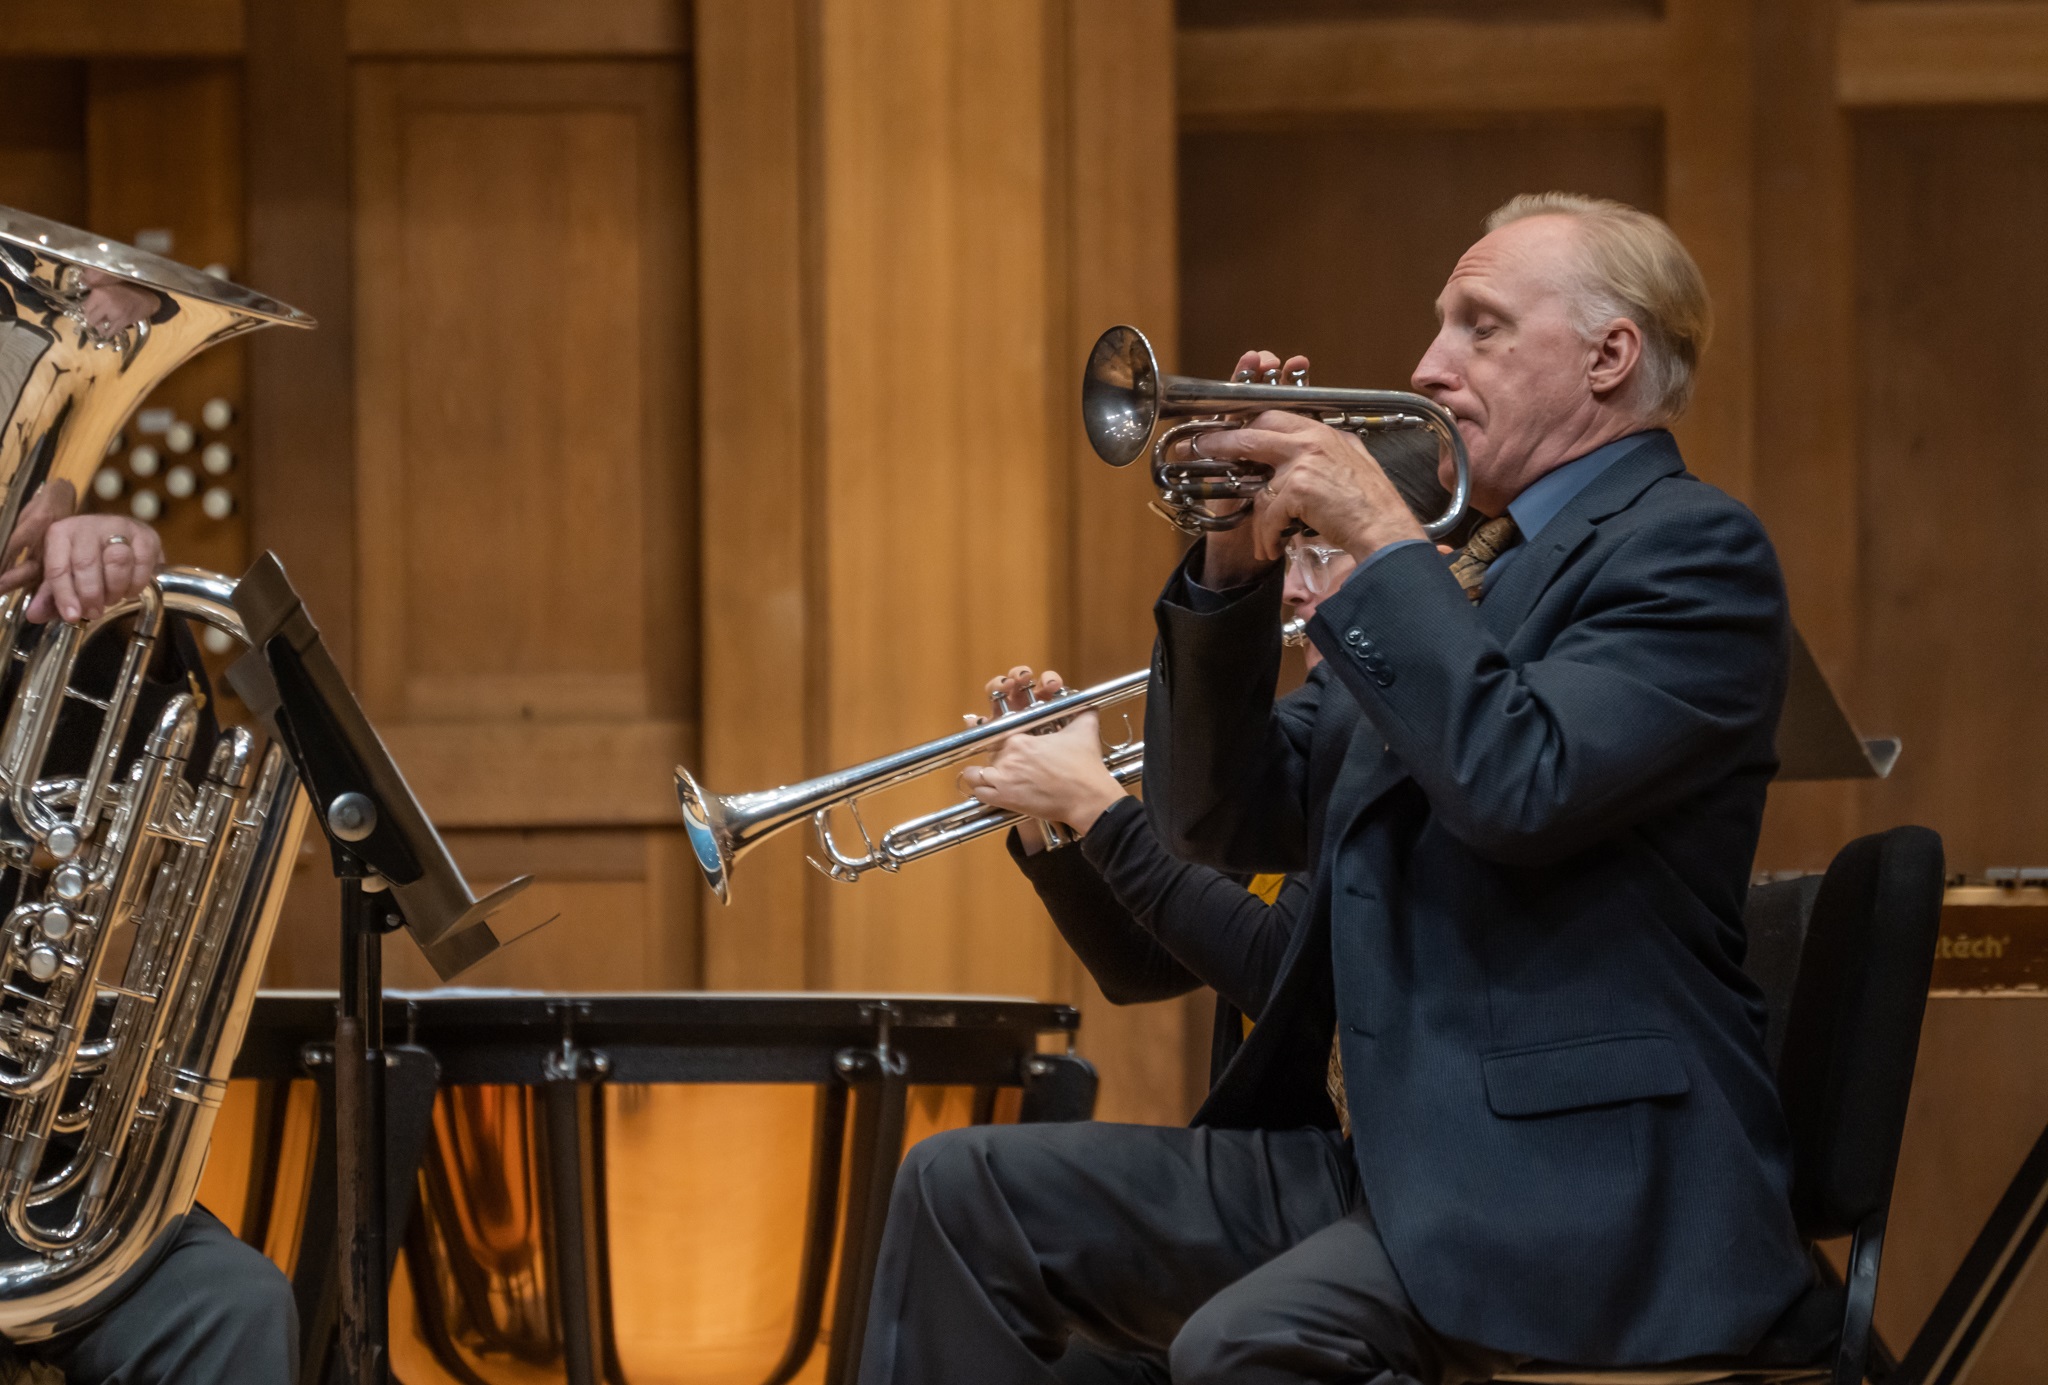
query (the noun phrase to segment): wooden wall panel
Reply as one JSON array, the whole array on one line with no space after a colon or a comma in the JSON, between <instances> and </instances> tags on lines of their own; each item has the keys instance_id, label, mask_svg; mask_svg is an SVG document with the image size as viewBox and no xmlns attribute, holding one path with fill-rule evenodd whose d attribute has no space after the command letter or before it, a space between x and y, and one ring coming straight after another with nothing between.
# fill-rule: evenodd
<instances>
[{"instance_id":1,"label":"wooden wall panel","mask_svg":"<svg viewBox=\"0 0 2048 1385\"><path fill-rule=\"evenodd\" d=\"M413 768L423 803L447 823L561 821L552 799L557 781L601 788L574 796L585 821L672 822L668 767L688 749L694 609L690 591L688 244L684 87L674 68L658 64L490 66L366 65L358 76L358 296L360 637L357 682L371 713L400 737L433 738L458 750ZM462 790L463 761L502 755L506 727L541 731L492 801Z\"/></svg>"},{"instance_id":2,"label":"wooden wall panel","mask_svg":"<svg viewBox=\"0 0 2048 1385\"><path fill-rule=\"evenodd\" d=\"M1752 44L1750 0L1669 0L1666 23L1672 51L1665 104L1665 182L1662 213L1698 263L1714 305L1715 335L1701 363L1692 404L1674 429L1692 471L1746 502L1753 494L1754 338L1751 303L1754 274L1753 166L1751 140Z\"/></svg>"},{"instance_id":3,"label":"wooden wall panel","mask_svg":"<svg viewBox=\"0 0 2048 1385\"><path fill-rule=\"evenodd\" d=\"M168 64L106 59L90 65L87 140L88 209L84 224L125 241L167 237L170 256L196 266L218 265L237 273L243 261L242 92L239 65L221 61ZM246 342L213 347L183 366L151 394L147 407L170 410L207 440L225 442L237 453L237 466L221 478L198 473L207 490L218 484L234 498L234 512L218 520L202 512L200 494L176 498L163 485L164 474L181 464L195 470L196 457L169 454L161 437L145 437L132 426L123 437L131 446L146 442L165 452L162 473L143 479L121 464L127 452L109 461L126 480L127 491L105 507L124 511L142 489L152 492L163 509L155 520L168 560L236 575L246 568L250 556L246 451ZM202 427L200 409L212 398L226 399L236 410L237 422L218 432Z\"/></svg>"},{"instance_id":4,"label":"wooden wall panel","mask_svg":"<svg viewBox=\"0 0 2048 1385\"><path fill-rule=\"evenodd\" d=\"M2048 363L2034 347L2034 324L2048 307L2048 276L2037 252L2048 187L2023 173L2048 160L2048 109L1864 114L1854 129L1859 499L1836 516L1859 527L1861 663L1857 684L1869 725L1895 728L1907 747L1890 781L1862 791L1865 827L1921 821L1942 831L1952 872L2042 861L2048 798L2034 769L2048 752L2039 705L2048 659L2022 632L2048 595L2048 566L2027 536L2048 522L2048 483L2037 442L2048 423ZM1954 1001L1931 1008L1900 1181L1880 1310L1895 1338L1920 1320L2048 1112L2048 1084L2039 1056L2048 1049L2048 1005ZM2041 1321L2048 1286L2038 1273L2017 1294L1972 1381L2003 1385L2042 1379L2048 1348L2022 1325ZM1908 400L1956 400L1929 411Z\"/></svg>"},{"instance_id":5,"label":"wooden wall panel","mask_svg":"<svg viewBox=\"0 0 2048 1385\"><path fill-rule=\"evenodd\" d=\"M581 0L570 7L544 0L446 0L426 5L414 0L348 0L348 42L351 53L366 56L679 56L687 47L689 5L684 0Z\"/></svg>"},{"instance_id":6,"label":"wooden wall panel","mask_svg":"<svg viewBox=\"0 0 2048 1385\"><path fill-rule=\"evenodd\" d=\"M229 57L241 53L245 40L245 0L110 0L90 5L51 4L36 0L0 0L0 54L71 56Z\"/></svg>"},{"instance_id":7,"label":"wooden wall panel","mask_svg":"<svg viewBox=\"0 0 2048 1385\"><path fill-rule=\"evenodd\" d=\"M1544 111L1645 110L1660 106L1675 58L1667 26L1628 17L1544 22L1519 15L1486 24L1463 18L1423 17L1185 30L1178 41L1178 104L1184 122L1236 125L1254 119L1274 128L1297 128L1304 119L1338 113L1423 112L1444 115Z\"/></svg>"},{"instance_id":8,"label":"wooden wall panel","mask_svg":"<svg viewBox=\"0 0 2048 1385\"><path fill-rule=\"evenodd\" d=\"M527 872L540 881L498 926L507 937L556 912L560 920L479 966L465 981L585 989L680 986L698 981L695 884L685 875L669 775L693 750L695 631L688 92L677 64L648 62L495 64L363 62L354 76L358 639L355 684L430 814L454 835L458 860L477 885ZM415 959L394 964L394 980L428 980Z\"/></svg>"},{"instance_id":9,"label":"wooden wall panel","mask_svg":"<svg viewBox=\"0 0 2048 1385\"><path fill-rule=\"evenodd\" d=\"M1335 385L1408 388L1411 373L1436 331L1433 302L1458 255L1483 233L1484 216L1514 193L1555 187L1615 197L1654 211L1662 207L1662 158L1656 121L1614 117L1533 117L1500 121L1423 122L1409 119L1327 123L1286 133L1201 131L1182 137L1180 176L1182 368L1211 378L1230 369L1240 351L1255 345L1310 355L1316 381ZM1284 223L1232 211L1250 188L1285 189L1291 211Z\"/></svg>"},{"instance_id":10,"label":"wooden wall panel","mask_svg":"<svg viewBox=\"0 0 2048 1385\"><path fill-rule=\"evenodd\" d=\"M1979 103L2014 103L2048 101L2048 8L2034 0L1953 0L1932 4L1921 0L1855 0L1840 9L1841 54L1834 85L1841 102L1851 106L1874 107Z\"/></svg>"},{"instance_id":11,"label":"wooden wall panel","mask_svg":"<svg viewBox=\"0 0 2048 1385\"><path fill-rule=\"evenodd\" d=\"M2048 1005L2038 999L1932 999L1927 1012L1886 1240L1877 1316L1880 1332L1899 1351L1910 1341L2048 1119L2048 1066L2038 1059L2048 1048ZM2048 1340L2035 1328L2048 1319L2048 1279L2038 1264L2007 1300L2002 1319L1967 1378L1970 1385L2033 1385L2048 1377Z\"/></svg>"},{"instance_id":12,"label":"wooden wall panel","mask_svg":"<svg viewBox=\"0 0 2048 1385\"><path fill-rule=\"evenodd\" d=\"M2048 565L2028 536L2048 524L2048 473L2040 464L2038 440L2048 428L2048 359L2034 348L2034 325L2048 308L2048 274L2039 255L2040 229L2048 215L2048 183L2013 173L2048 161L2048 111L2039 109L1865 116L1857 124L1855 156L1859 339L1863 664L1860 688L1870 723L1896 729L1907 749L1890 781L1867 792L1866 818L1870 822L1924 821L1944 832L1952 870L2041 860L2048 784L2027 769L2048 757L2048 725L2040 714L2040 689L2048 678L2048 652L2022 634L2048 597ZM1929 409L1908 402L1929 399L1955 402Z\"/></svg>"},{"instance_id":13,"label":"wooden wall panel","mask_svg":"<svg viewBox=\"0 0 2048 1385\"><path fill-rule=\"evenodd\" d=\"M724 791L760 789L946 733L980 703L983 680L1022 658L1088 680L1137 666L1150 644L1150 599L1176 551L1172 534L1145 515L1142 480L1094 462L1077 430L1071 382L1095 333L1126 318L1173 336L1171 19L1165 0L1120 7L1042 6L989 15L965 6L821 7L789 3L697 7L705 339L732 346L704 357L705 783ZM1083 1048L1104 1067L1104 1112L1169 1121L1185 1115L1187 1006L1107 1013L993 839L852 890L824 883L801 864L810 842L793 834L750 855L735 877L734 905L707 913L704 956L711 983L990 989L1083 1001L1091 1012ZM955 794L941 782L871 806L875 827Z\"/></svg>"},{"instance_id":14,"label":"wooden wall panel","mask_svg":"<svg viewBox=\"0 0 2048 1385\"><path fill-rule=\"evenodd\" d=\"M680 832L627 830L455 831L446 836L453 857L479 894L519 875L535 875L537 882L493 921L494 930L507 945L463 976L460 984L579 991L676 989L700 985L696 936L691 925L697 874ZM387 985L429 988L439 981L410 941L395 939L387 953Z\"/></svg>"},{"instance_id":15,"label":"wooden wall panel","mask_svg":"<svg viewBox=\"0 0 2048 1385\"><path fill-rule=\"evenodd\" d=\"M1074 362L1057 360L1051 191L1058 175L1048 134L1058 57L1050 6L991 7L959 0L824 7L818 48L822 97L818 341L825 363L819 424L826 616L820 631L829 692L822 708L826 762L849 764L957 729L987 677L1021 661L1041 667L1057 653L1063 435L1054 435L1055 398L1068 394ZM1051 994L1061 959L1034 895L990 839L827 897L827 973L833 986ZM874 802L875 825L957 798L951 784L927 784Z\"/></svg>"},{"instance_id":16,"label":"wooden wall panel","mask_svg":"<svg viewBox=\"0 0 2048 1385\"><path fill-rule=\"evenodd\" d=\"M317 318L314 332L260 332L250 342L252 541L281 555L343 670L353 669L355 643L354 316L348 68L342 40L342 0L296 0L290 5L257 5L245 67L247 176L247 280Z\"/></svg>"},{"instance_id":17,"label":"wooden wall panel","mask_svg":"<svg viewBox=\"0 0 2048 1385\"><path fill-rule=\"evenodd\" d=\"M0 124L9 134L0 148L0 204L74 225L85 217L85 106L86 72L82 63L53 60L0 59Z\"/></svg>"},{"instance_id":18,"label":"wooden wall panel","mask_svg":"<svg viewBox=\"0 0 2048 1385\"><path fill-rule=\"evenodd\" d=\"M315 316L314 332L260 332L247 342L250 522L252 546L278 553L344 671L353 669L355 640L355 513L353 279L348 82L341 0L297 0L253 7L244 66L246 178L246 280ZM305 853L287 898L267 978L274 984L333 983L338 892L321 858Z\"/></svg>"},{"instance_id":19,"label":"wooden wall panel","mask_svg":"<svg viewBox=\"0 0 2048 1385\"><path fill-rule=\"evenodd\" d=\"M802 0L709 0L694 7L699 171L701 390L700 483L702 752L695 771L713 793L753 792L823 771L814 708L827 682L812 672L821 600L817 537L823 522L816 486L814 398L821 373L815 329L815 145L818 114L811 7ZM765 844L748 857L726 906L708 905L704 923L705 981L716 989L798 988L820 982L821 949L811 946L821 880L804 865L808 836L799 830Z\"/></svg>"},{"instance_id":20,"label":"wooden wall panel","mask_svg":"<svg viewBox=\"0 0 2048 1385\"><path fill-rule=\"evenodd\" d=\"M1273 24L1300 24L1320 21L1392 17L1423 17L1468 20L1562 20L1617 16L1656 18L1662 10L1662 0L1177 0L1175 7L1179 24L1185 28L1221 28Z\"/></svg>"},{"instance_id":21,"label":"wooden wall panel","mask_svg":"<svg viewBox=\"0 0 2048 1385\"><path fill-rule=\"evenodd\" d=\"M1176 197L1171 7L1163 0L1071 8L1067 42L1067 306L1063 349L1053 367L1054 386L1073 380L1100 330L1122 321L1140 326L1172 365L1177 350ZM1053 436L1064 443L1069 477L1069 571L1061 670L1079 687L1143 667L1154 639L1150 603L1182 548L1177 534L1145 509L1154 492L1144 467L1110 468L1097 459L1078 426L1076 394L1071 385L1053 390ZM1174 1124L1190 1115L1206 1085L1212 997L1205 991L1175 1001L1132 1007L1111 1006L1070 956L1063 959L1084 1016L1079 1049L1096 1063L1103 1081L1097 1113L1102 1119Z\"/></svg>"},{"instance_id":22,"label":"wooden wall panel","mask_svg":"<svg viewBox=\"0 0 2048 1385\"><path fill-rule=\"evenodd\" d=\"M1756 144L1754 209L1755 421L1752 502L1771 532L1784 570L1796 622L1835 690L1867 735L1887 732L1859 690L1859 526L1844 519L1844 504L1860 486L1855 407L1855 309L1853 257L1842 250L1854 242L1848 120L1833 99L1829 80L1836 64L1836 0L1788 0L1757 7L1754 139ZM1860 790L1849 784L1778 784L1771 791L1757 862L1758 870L1818 870L1858 831Z\"/></svg>"}]
</instances>

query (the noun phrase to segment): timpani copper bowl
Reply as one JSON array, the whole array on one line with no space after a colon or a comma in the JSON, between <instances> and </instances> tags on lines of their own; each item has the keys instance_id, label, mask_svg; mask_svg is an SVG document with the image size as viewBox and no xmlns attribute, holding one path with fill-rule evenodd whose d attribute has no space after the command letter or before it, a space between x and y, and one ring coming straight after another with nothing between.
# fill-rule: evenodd
<instances>
[{"instance_id":1,"label":"timpani copper bowl","mask_svg":"<svg viewBox=\"0 0 2048 1385\"><path fill-rule=\"evenodd\" d=\"M450 990L387 997L393 1369L409 1385L533 1385L553 1381L759 1385L851 1379L890 1181L904 1148L934 1131L977 1122L1087 1118L1094 1101L1094 1073L1069 1051L1079 1017L1071 1007L994 997L712 993L584 994ZM217 1132L201 1200L294 1276L307 1354L303 1381L319 1379L333 1340L336 1298L331 1097L333 993L277 992L260 996Z\"/></svg>"}]
</instances>

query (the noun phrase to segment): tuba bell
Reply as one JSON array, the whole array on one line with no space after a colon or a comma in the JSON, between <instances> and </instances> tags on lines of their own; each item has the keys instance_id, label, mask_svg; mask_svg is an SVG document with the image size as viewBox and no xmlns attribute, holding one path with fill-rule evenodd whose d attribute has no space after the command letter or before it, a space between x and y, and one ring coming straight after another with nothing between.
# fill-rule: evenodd
<instances>
[{"instance_id":1,"label":"tuba bell","mask_svg":"<svg viewBox=\"0 0 2048 1385\"><path fill-rule=\"evenodd\" d=\"M214 1120L256 994L308 808L282 750L239 726L214 730L198 685L169 693L149 675L182 619L246 640L227 577L171 567L139 594L88 623L28 624L28 591L0 598L0 906L7 910L0 940L0 1222L23 1252L0 1264L0 1336L36 1341L96 1318L119 1282L159 1254L194 1199ZM82 495L127 419L162 378L207 347L269 324L310 327L311 319L284 304L154 255L0 207L0 535L8 535L37 493Z\"/></svg>"}]
</instances>

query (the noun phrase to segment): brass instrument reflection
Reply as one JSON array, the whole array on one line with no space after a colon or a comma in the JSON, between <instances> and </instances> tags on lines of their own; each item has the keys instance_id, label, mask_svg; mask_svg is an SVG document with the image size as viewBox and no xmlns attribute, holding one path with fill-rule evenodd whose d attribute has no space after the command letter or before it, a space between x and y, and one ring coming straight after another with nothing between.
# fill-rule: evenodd
<instances>
[{"instance_id":1,"label":"brass instrument reflection","mask_svg":"<svg viewBox=\"0 0 2048 1385\"><path fill-rule=\"evenodd\" d=\"M831 1112L850 1127L852 1110L822 1102L818 1087L800 1084L607 1085L584 1102L602 1247L604 1378L639 1385L801 1385L822 1380L833 1334L831 1293L809 1331L799 1320L807 1220L820 1119ZM558 1233L550 1200L545 1088L455 1085L438 1092L413 1215L403 1242L390 1302L394 1374L412 1385L544 1385L565 1380L561 1293L553 1278ZM289 1091L253 1080L231 1084L200 1198L291 1272L318 1138L314 1084L301 1079ZM907 1092L905 1148L936 1131L1019 1116L1018 1090L915 1085ZM842 1166L833 1192L843 1210L846 1170Z\"/></svg>"},{"instance_id":2,"label":"brass instrument reflection","mask_svg":"<svg viewBox=\"0 0 2048 1385\"><path fill-rule=\"evenodd\" d=\"M473 1086L445 1089L436 1096L432 1135L421 1172L421 1213L406 1243L406 1257L422 1312L449 1340L447 1345L478 1354L501 1353L537 1365L560 1359L563 1341L558 1299L549 1282L546 1150L536 1089L525 1087Z\"/></svg>"}]
</instances>

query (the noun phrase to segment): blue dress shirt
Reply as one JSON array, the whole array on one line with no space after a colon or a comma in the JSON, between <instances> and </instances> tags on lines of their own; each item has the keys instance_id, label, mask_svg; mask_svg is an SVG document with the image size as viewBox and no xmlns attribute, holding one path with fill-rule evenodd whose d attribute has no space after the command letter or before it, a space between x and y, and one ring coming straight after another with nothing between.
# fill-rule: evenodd
<instances>
[{"instance_id":1,"label":"blue dress shirt","mask_svg":"<svg viewBox=\"0 0 2048 1385\"><path fill-rule=\"evenodd\" d=\"M1501 573L1564 507L1613 464L1642 443L1663 434L1665 430L1655 429L1633 434L1609 442L1544 474L1507 505L1520 533L1521 541L1495 558L1483 577L1482 592L1491 586ZM1375 560L1384 549L1371 555Z\"/></svg>"}]
</instances>

